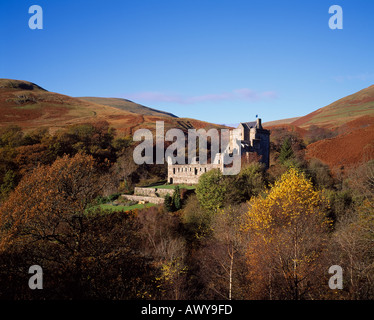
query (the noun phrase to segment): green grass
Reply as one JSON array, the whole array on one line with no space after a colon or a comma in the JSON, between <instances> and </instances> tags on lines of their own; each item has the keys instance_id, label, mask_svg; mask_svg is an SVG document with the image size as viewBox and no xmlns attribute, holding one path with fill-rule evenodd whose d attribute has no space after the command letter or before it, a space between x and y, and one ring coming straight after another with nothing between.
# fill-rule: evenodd
<instances>
[{"instance_id":1,"label":"green grass","mask_svg":"<svg viewBox=\"0 0 374 320\"><path fill-rule=\"evenodd\" d=\"M137 204L129 206L123 206L119 205L115 206L110 204L103 204L96 206L105 210L118 211L129 211L137 209L141 209L148 208L154 206L156 206L156 204L151 203L147 203L145 204Z\"/></svg>"},{"instance_id":2,"label":"green grass","mask_svg":"<svg viewBox=\"0 0 374 320\"><path fill-rule=\"evenodd\" d=\"M336 124L340 123L344 123L359 117L367 115L373 115L374 109L374 102L367 102L369 103L357 104L359 105L341 106L335 107L325 110L307 122L309 124L317 124L325 122L335 122Z\"/></svg>"},{"instance_id":3,"label":"green grass","mask_svg":"<svg viewBox=\"0 0 374 320\"><path fill-rule=\"evenodd\" d=\"M166 189L175 189L177 185L173 185L166 184L162 185L158 185L147 187L148 188ZM196 188L197 187L193 185L179 184L179 188L182 189L192 190Z\"/></svg>"},{"instance_id":4,"label":"green grass","mask_svg":"<svg viewBox=\"0 0 374 320\"><path fill-rule=\"evenodd\" d=\"M20 106L16 106L17 109L27 110L31 110L40 109L41 107L41 105L36 103L37 104L29 104Z\"/></svg>"}]
</instances>

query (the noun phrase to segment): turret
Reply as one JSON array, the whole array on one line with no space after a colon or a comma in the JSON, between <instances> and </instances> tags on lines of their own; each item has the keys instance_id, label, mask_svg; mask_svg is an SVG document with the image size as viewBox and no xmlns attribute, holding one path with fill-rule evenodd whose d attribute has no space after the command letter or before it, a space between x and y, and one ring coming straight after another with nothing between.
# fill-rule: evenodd
<instances>
[{"instance_id":1,"label":"turret","mask_svg":"<svg viewBox=\"0 0 374 320\"><path fill-rule=\"evenodd\" d=\"M261 119L259 118L257 118L256 127L258 129L263 129L262 126Z\"/></svg>"}]
</instances>

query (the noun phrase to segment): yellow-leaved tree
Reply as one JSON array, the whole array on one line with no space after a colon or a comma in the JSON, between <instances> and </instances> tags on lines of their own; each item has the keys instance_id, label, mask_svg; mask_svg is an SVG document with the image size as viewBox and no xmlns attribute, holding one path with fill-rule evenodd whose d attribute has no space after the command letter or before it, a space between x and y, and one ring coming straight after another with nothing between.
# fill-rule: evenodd
<instances>
[{"instance_id":1,"label":"yellow-leaved tree","mask_svg":"<svg viewBox=\"0 0 374 320\"><path fill-rule=\"evenodd\" d=\"M312 183L301 172L294 168L290 168L265 194L251 199L248 211L244 220L243 231L249 233L249 242L247 254L249 269L249 276L251 280L253 298L268 299L295 299L312 298L314 293L323 289L326 284L321 282L326 268L321 262L331 221L326 217L327 201L323 197L321 192L314 190Z\"/></svg>"}]
</instances>

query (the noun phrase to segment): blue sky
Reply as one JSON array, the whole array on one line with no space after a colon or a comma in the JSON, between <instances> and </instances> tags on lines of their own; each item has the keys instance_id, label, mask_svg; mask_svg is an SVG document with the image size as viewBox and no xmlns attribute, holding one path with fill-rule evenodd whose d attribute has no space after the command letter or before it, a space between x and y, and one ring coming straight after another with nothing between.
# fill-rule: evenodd
<instances>
[{"instance_id":1,"label":"blue sky","mask_svg":"<svg viewBox=\"0 0 374 320\"><path fill-rule=\"evenodd\" d=\"M217 123L228 124L254 120L256 113L265 121L305 115L338 99L374 84L374 1L368 0L307 0L262 1L242 0L126 0L89 1L75 0L59 1L55 0L11 1L1 0L0 5L0 77L32 81L50 91L75 96L121 97L178 115ZM29 7L36 4L43 8L43 30L32 30L28 27ZM331 30L328 26L330 5L339 4L343 10L343 30Z\"/></svg>"}]
</instances>

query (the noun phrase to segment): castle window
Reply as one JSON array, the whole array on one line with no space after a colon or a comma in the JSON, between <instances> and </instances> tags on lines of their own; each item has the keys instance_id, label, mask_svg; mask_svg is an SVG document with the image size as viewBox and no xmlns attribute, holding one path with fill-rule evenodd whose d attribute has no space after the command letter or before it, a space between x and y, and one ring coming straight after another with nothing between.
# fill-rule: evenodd
<instances>
[{"instance_id":1,"label":"castle window","mask_svg":"<svg viewBox=\"0 0 374 320\"><path fill-rule=\"evenodd\" d=\"M175 168L173 168L173 174L175 174Z\"/></svg>"}]
</instances>

